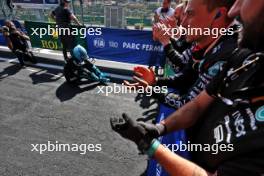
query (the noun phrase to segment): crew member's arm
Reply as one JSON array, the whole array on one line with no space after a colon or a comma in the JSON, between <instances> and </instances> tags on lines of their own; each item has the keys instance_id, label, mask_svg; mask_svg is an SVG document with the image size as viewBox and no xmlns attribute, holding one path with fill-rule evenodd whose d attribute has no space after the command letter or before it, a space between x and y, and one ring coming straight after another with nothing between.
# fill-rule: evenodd
<instances>
[{"instance_id":1,"label":"crew member's arm","mask_svg":"<svg viewBox=\"0 0 264 176\"><path fill-rule=\"evenodd\" d=\"M167 133L181 129L185 129L193 125L198 119L204 115L205 111L209 108L210 104L214 101L215 98L213 98L217 93L218 89L225 77L228 69L229 69L229 65L227 63L223 68L223 70L216 76L214 78L198 96L188 103L186 104L176 111L163 121L160 123L165 125L166 133Z\"/></svg>"},{"instance_id":2,"label":"crew member's arm","mask_svg":"<svg viewBox=\"0 0 264 176\"><path fill-rule=\"evenodd\" d=\"M171 63L180 68L183 68L190 59L192 53L186 49L185 53L181 53L175 49L177 49L178 48L174 48L175 42L172 45L171 40L172 42L172 40L170 35L168 34L166 25L161 23L159 24L157 24L153 25L153 37L157 40L164 46L164 50L166 55L171 62ZM183 49L181 48L179 47L179 49ZM181 40L183 40L182 38Z\"/></svg>"},{"instance_id":3,"label":"crew member's arm","mask_svg":"<svg viewBox=\"0 0 264 176\"><path fill-rule=\"evenodd\" d=\"M72 13L70 17L72 21L73 19L74 22L75 23L80 26L82 25L74 14Z\"/></svg>"},{"instance_id":4,"label":"crew member's arm","mask_svg":"<svg viewBox=\"0 0 264 176\"><path fill-rule=\"evenodd\" d=\"M13 49L13 45L11 41L7 36L6 39L8 48L12 51Z\"/></svg>"},{"instance_id":5,"label":"crew member's arm","mask_svg":"<svg viewBox=\"0 0 264 176\"><path fill-rule=\"evenodd\" d=\"M55 21L56 19L55 10L53 10L50 14L50 18Z\"/></svg>"},{"instance_id":6,"label":"crew member's arm","mask_svg":"<svg viewBox=\"0 0 264 176\"><path fill-rule=\"evenodd\" d=\"M7 43L8 48L12 51L13 50L13 46L11 41L9 37L8 38L9 33L5 32L3 32L3 35Z\"/></svg>"},{"instance_id":7,"label":"crew member's arm","mask_svg":"<svg viewBox=\"0 0 264 176\"><path fill-rule=\"evenodd\" d=\"M188 86L192 88L185 88L189 90L186 93L182 94L181 94L178 92L172 91L164 93L155 93L154 91L154 97L158 99L161 103L163 103L170 107L177 109L178 109L188 102L192 100L194 98L201 92L205 89L208 84L207 83L207 82L211 82L214 77L212 77L208 76L208 73L203 73L205 74L200 74L198 78L193 85L190 86ZM213 70L218 72L221 70ZM182 80L183 82L185 81L183 80ZM221 68L220 66L219 69Z\"/></svg>"},{"instance_id":8,"label":"crew member's arm","mask_svg":"<svg viewBox=\"0 0 264 176\"><path fill-rule=\"evenodd\" d=\"M170 43L164 46L165 56L166 54L166 56L172 64L181 69L187 64L190 59L191 59L192 55L191 49L187 49L181 53L180 53L176 50L175 49L171 43Z\"/></svg>"},{"instance_id":9,"label":"crew member's arm","mask_svg":"<svg viewBox=\"0 0 264 176\"><path fill-rule=\"evenodd\" d=\"M20 31L17 31L18 35L24 39L26 40L30 40L29 36L27 36L24 32Z\"/></svg>"},{"instance_id":10,"label":"crew member's arm","mask_svg":"<svg viewBox=\"0 0 264 176\"><path fill-rule=\"evenodd\" d=\"M178 39L170 38L170 41L174 49L178 51L180 53L181 53L185 50L189 48L191 48L192 44L193 43L189 43L183 38L185 37L181 37Z\"/></svg>"},{"instance_id":11,"label":"crew member's arm","mask_svg":"<svg viewBox=\"0 0 264 176\"><path fill-rule=\"evenodd\" d=\"M169 174L169 175L174 176L212 176L214 175L207 172L202 168L195 164L183 158L172 152L168 149L162 145L159 145L155 153L154 152L154 157Z\"/></svg>"},{"instance_id":12,"label":"crew member's arm","mask_svg":"<svg viewBox=\"0 0 264 176\"><path fill-rule=\"evenodd\" d=\"M204 113L211 103L213 102L214 98L210 96L205 92L207 91L202 91L198 96L191 101L186 104L176 111L163 121L160 123L165 125L167 133L175 131L182 129L185 129L192 126Z\"/></svg>"},{"instance_id":13,"label":"crew member's arm","mask_svg":"<svg viewBox=\"0 0 264 176\"><path fill-rule=\"evenodd\" d=\"M160 18L160 17L156 11L154 13L154 18L153 16L154 20L153 18L154 22L155 23L159 22Z\"/></svg>"}]
</instances>

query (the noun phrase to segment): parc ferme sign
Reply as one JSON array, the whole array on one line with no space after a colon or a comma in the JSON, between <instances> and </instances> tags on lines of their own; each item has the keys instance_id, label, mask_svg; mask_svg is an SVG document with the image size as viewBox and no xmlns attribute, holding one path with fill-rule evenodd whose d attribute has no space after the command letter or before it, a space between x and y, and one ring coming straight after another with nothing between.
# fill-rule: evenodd
<instances>
[{"instance_id":1,"label":"parc ferme sign","mask_svg":"<svg viewBox=\"0 0 264 176\"><path fill-rule=\"evenodd\" d=\"M153 41L151 31L129 30L92 27L86 27L86 34L85 38L80 32L75 38L77 43L83 46L87 49L89 56L94 58L107 60L121 62L138 64L142 65L157 66L163 66L165 62L165 58L163 50L163 46L158 42ZM40 35L36 35L36 33L41 33L40 30L47 31L51 28L56 29L56 23L51 23L33 22L25 21L25 27L28 34L30 36L32 47L56 50L62 50L62 45L59 39L59 35L55 32L50 34ZM72 28L84 28L84 26L81 27L77 26L72 26Z\"/></svg>"},{"instance_id":2,"label":"parc ferme sign","mask_svg":"<svg viewBox=\"0 0 264 176\"><path fill-rule=\"evenodd\" d=\"M62 50L62 45L59 39L58 31L57 33L56 30L56 25L55 23L51 23L33 22L25 21L25 27L28 34L30 38L32 47L37 48L41 48L55 50ZM80 35L76 35L75 38L78 44L82 45L82 46L86 47L86 42L85 38L81 38L81 36ZM78 28L82 28L79 26L73 26L71 27ZM51 31L49 35L48 29L49 30Z\"/></svg>"},{"instance_id":3,"label":"parc ferme sign","mask_svg":"<svg viewBox=\"0 0 264 176\"><path fill-rule=\"evenodd\" d=\"M152 36L152 31L129 30L123 29L101 28L101 35L87 35L86 40L87 38L88 54L92 57L99 58L113 61L131 63L154 66L163 66L165 62L165 57L163 51L163 47L160 43L153 41Z\"/></svg>"}]
</instances>

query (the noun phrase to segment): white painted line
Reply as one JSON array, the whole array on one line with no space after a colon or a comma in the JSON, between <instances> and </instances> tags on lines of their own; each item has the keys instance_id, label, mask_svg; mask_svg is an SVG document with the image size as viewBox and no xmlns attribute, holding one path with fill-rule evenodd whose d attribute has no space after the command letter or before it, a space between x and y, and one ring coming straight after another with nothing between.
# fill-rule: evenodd
<instances>
[{"instance_id":1,"label":"white painted line","mask_svg":"<svg viewBox=\"0 0 264 176\"><path fill-rule=\"evenodd\" d=\"M117 69L122 68L128 70L133 70L134 67L137 66L147 67L146 68L149 66L143 65L128 63L121 62L108 60L93 58L97 62L95 63L98 67L99 66L103 67L111 65L111 68ZM35 56L39 57L48 58L50 59L51 58L58 61L63 61L63 55L61 51L52 50L46 49L36 48L32 48L31 50ZM10 52L9 48L5 46L0 46L0 51Z\"/></svg>"},{"instance_id":2,"label":"white painted line","mask_svg":"<svg viewBox=\"0 0 264 176\"><path fill-rule=\"evenodd\" d=\"M63 70L63 67L61 66L54 65L42 63L36 63L38 64L33 64L40 67L41 67L53 69L59 70Z\"/></svg>"},{"instance_id":3,"label":"white painted line","mask_svg":"<svg viewBox=\"0 0 264 176\"><path fill-rule=\"evenodd\" d=\"M2 61L9 62L7 63L13 62L18 63L17 59L11 59L1 58L0 56L0 60Z\"/></svg>"},{"instance_id":4,"label":"white painted line","mask_svg":"<svg viewBox=\"0 0 264 176\"><path fill-rule=\"evenodd\" d=\"M119 75L117 74L107 73L105 74L109 75L110 78L117 78L123 80L127 80L129 81L134 80L129 76Z\"/></svg>"},{"instance_id":5,"label":"white painted line","mask_svg":"<svg viewBox=\"0 0 264 176\"><path fill-rule=\"evenodd\" d=\"M45 72L42 74L53 76L59 78L63 77L63 74L59 73L61 74L54 74L46 72Z\"/></svg>"},{"instance_id":6,"label":"white painted line","mask_svg":"<svg viewBox=\"0 0 264 176\"><path fill-rule=\"evenodd\" d=\"M10 63L13 62L18 63L17 59L5 59L1 57L0 56L0 60L3 61Z\"/></svg>"},{"instance_id":7,"label":"white painted line","mask_svg":"<svg viewBox=\"0 0 264 176\"><path fill-rule=\"evenodd\" d=\"M38 70L32 69L30 68L26 68L26 70L28 70L32 72L38 72Z\"/></svg>"},{"instance_id":8,"label":"white painted line","mask_svg":"<svg viewBox=\"0 0 264 176\"><path fill-rule=\"evenodd\" d=\"M62 66L61 66L49 64L42 63L39 63L35 64L29 64L33 66L35 65L39 67L52 69L61 70L62 72L63 68ZM133 80L130 76L118 75L119 74L105 73L111 78L119 79L123 80L127 80L129 81ZM18 63L18 60L17 59L13 59L1 58L0 56L0 60L3 61L10 63ZM34 69L31 70L27 68L26 68L27 70L35 72L32 70Z\"/></svg>"}]
</instances>

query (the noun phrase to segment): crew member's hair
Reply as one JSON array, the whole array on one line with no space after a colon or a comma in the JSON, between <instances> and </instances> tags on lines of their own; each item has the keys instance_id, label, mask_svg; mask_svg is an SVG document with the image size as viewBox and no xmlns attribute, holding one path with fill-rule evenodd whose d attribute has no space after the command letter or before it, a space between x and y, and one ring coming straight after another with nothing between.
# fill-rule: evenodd
<instances>
[{"instance_id":1,"label":"crew member's hair","mask_svg":"<svg viewBox=\"0 0 264 176\"><path fill-rule=\"evenodd\" d=\"M207 8L208 6L208 11L211 11L219 7L225 7L229 10L232 6L234 4L235 0L203 0L204 3L208 5Z\"/></svg>"},{"instance_id":2,"label":"crew member's hair","mask_svg":"<svg viewBox=\"0 0 264 176\"><path fill-rule=\"evenodd\" d=\"M168 3L171 3L171 0L167 0ZM166 0L164 0L164 1L165 1Z\"/></svg>"}]
</instances>

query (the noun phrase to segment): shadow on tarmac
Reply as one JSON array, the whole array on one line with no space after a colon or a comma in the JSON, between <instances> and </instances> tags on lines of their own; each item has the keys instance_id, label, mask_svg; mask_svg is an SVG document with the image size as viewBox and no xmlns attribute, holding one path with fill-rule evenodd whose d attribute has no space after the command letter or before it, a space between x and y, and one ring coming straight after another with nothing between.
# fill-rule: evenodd
<instances>
[{"instance_id":1,"label":"shadow on tarmac","mask_svg":"<svg viewBox=\"0 0 264 176\"><path fill-rule=\"evenodd\" d=\"M144 108L142 109L147 109L149 108L157 102L152 98L150 97L152 96L147 96L147 95L142 93L138 93L138 94L135 98L135 102L139 102L140 103L140 107ZM151 101L152 100L154 101Z\"/></svg>"},{"instance_id":2,"label":"shadow on tarmac","mask_svg":"<svg viewBox=\"0 0 264 176\"><path fill-rule=\"evenodd\" d=\"M140 107L144 109L149 109L142 113L142 115L145 117L137 119L137 121L142 121L146 122L150 120L155 120L156 116L157 118L158 113L158 109L160 108L156 107L152 108L154 109L150 109L153 106L157 104L157 101L150 96L148 96L145 94L139 93L135 98L135 102L139 102Z\"/></svg>"},{"instance_id":3,"label":"shadow on tarmac","mask_svg":"<svg viewBox=\"0 0 264 176\"><path fill-rule=\"evenodd\" d=\"M141 176L147 176L147 169L141 174L139 175Z\"/></svg>"},{"instance_id":4,"label":"shadow on tarmac","mask_svg":"<svg viewBox=\"0 0 264 176\"><path fill-rule=\"evenodd\" d=\"M8 67L4 68L5 69L1 72L0 73L0 80L1 80L10 76L14 75L20 71L21 70L21 66L18 64L14 64L16 65L12 65Z\"/></svg>"},{"instance_id":5,"label":"shadow on tarmac","mask_svg":"<svg viewBox=\"0 0 264 176\"><path fill-rule=\"evenodd\" d=\"M66 82L65 82L58 87L56 91L56 95L58 99L62 102L69 100L76 96L78 94L82 93L82 92L91 90L96 88L96 87L101 84L97 82L83 81L82 83L74 86L75 85L71 85ZM85 87L81 87L79 86L83 84L87 84L86 85Z\"/></svg>"},{"instance_id":6,"label":"shadow on tarmac","mask_svg":"<svg viewBox=\"0 0 264 176\"><path fill-rule=\"evenodd\" d=\"M37 72L35 72L29 75L29 76L32 80L32 83L35 84L45 83L50 82L54 82L60 79L62 79L60 78L64 76L62 75L58 76L58 73L61 73L57 71L46 70L42 69Z\"/></svg>"}]
</instances>

